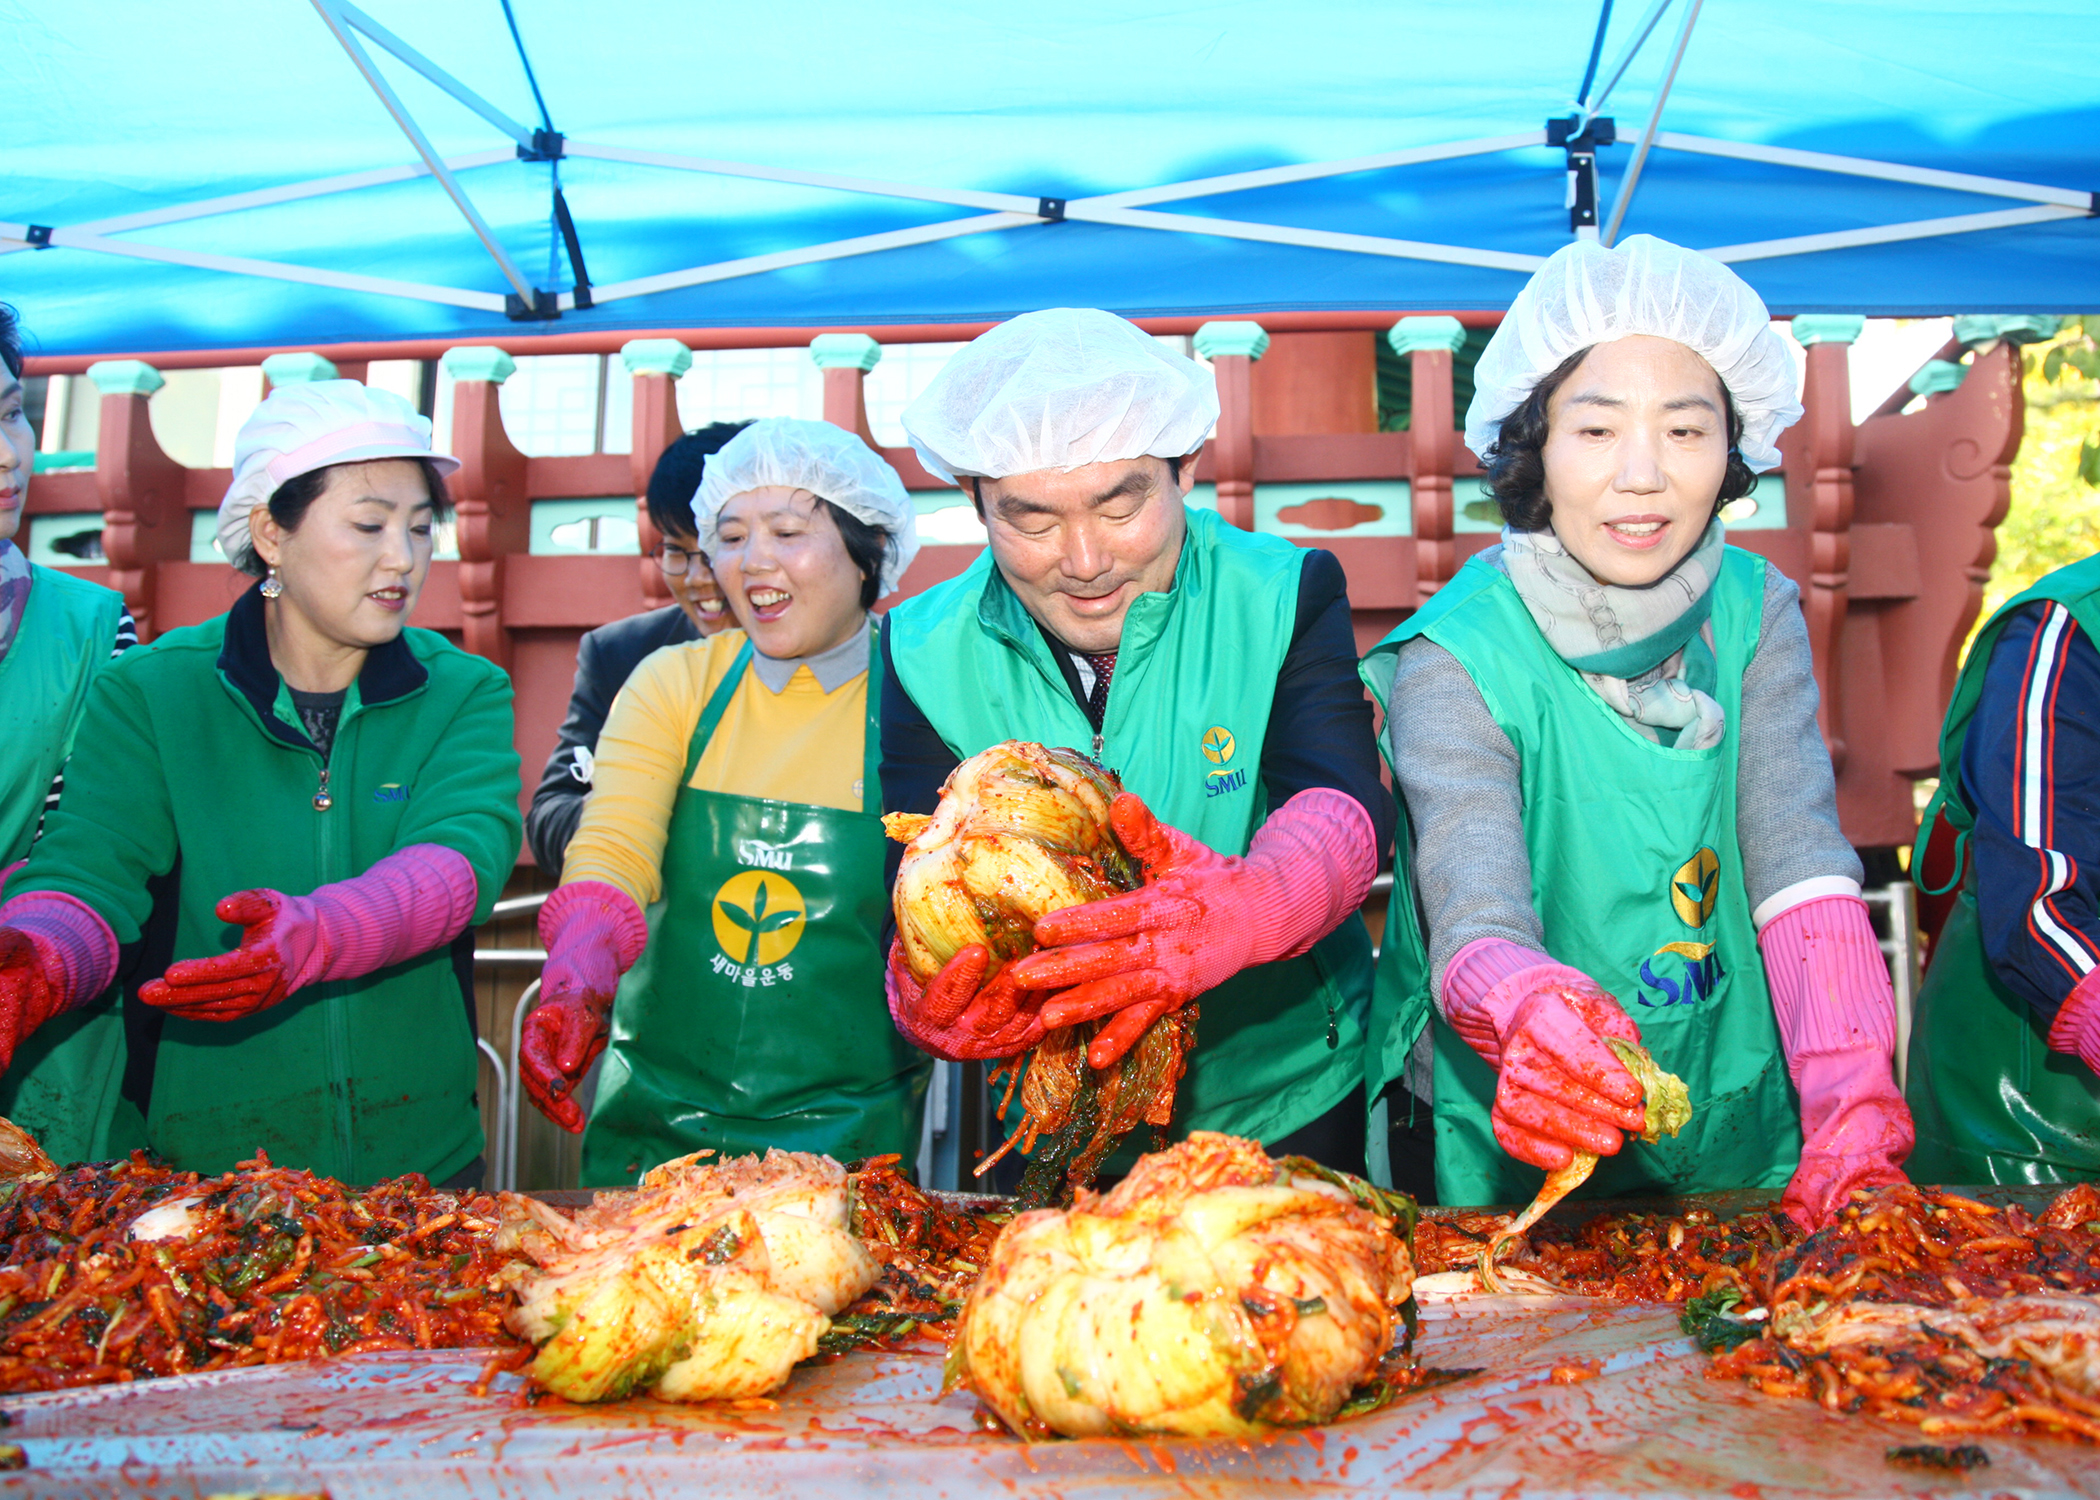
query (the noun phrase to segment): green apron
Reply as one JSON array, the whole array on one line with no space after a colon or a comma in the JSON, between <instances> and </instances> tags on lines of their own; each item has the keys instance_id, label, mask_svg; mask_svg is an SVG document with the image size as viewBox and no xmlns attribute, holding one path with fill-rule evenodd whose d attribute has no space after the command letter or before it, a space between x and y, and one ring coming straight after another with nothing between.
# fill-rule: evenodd
<instances>
[{"instance_id":1,"label":"green apron","mask_svg":"<svg viewBox=\"0 0 2100 1500\"><path fill-rule=\"evenodd\" d=\"M916 1153L930 1061L902 1040L890 1020L884 995L884 836L879 814L880 637L871 637L861 812L695 789L688 783L748 667L754 650L748 640L704 710L692 739L663 854L661 899L648 909L649 944L620 987L597 1098L582 1146L582 1181L591 1186L626 1184L666 1160L711 1147L724 1156L783 1149L825 1153L844 1160L885 1152Z\"/></svg>"},{"instance_id":2,"label":"green apron","mask_svg":"<svg viewBox=\"0 0 2100 1500\"><path fill-rule=\"evenodd\" d=\"M1731 547L1716 583L1711 619L1727 736L1708 750L1682 750L1652 742L1637 732L1550 649L1508 577L1479 557L1367 657L1362 674L1383 707L1400 643L1420 634L1442 646L1464 666L1520 757L1526 845L1547 952L1591 976L1622 1003L1660 1065L1685 1079L1696 1113L1684 1133L1649 1147L1631 1140L1579 1190L1591 1197L1784 1187L1798 1160L1802 1140L1742 877L1735 810L1742 680L1760 637L1766 564ZM1503 1153L1490 1126L1497 1077L1430 1005L1429 971L1413 884L1411 841L1399 843L1405 875L1391 902L1374 1013L1372 1089L1398 1076L1425 1020L1436 1014L1434 1109L1439 1197L1451 1205L1523 1202L1536 1193L1544 1173Z\"/></svg>"},{"instance_id":3,"label":"green apron","mask_svg":"<svg viewBox=\"0 0 2100 1500\"><path fill-rule=\"evenodd\" d=\"M68 758L90 686L109 659L124 605L121 594L54 570L32 564L33 583L14 642L0 668L0 870L25 856L35 835L52 779ZM61 1164L111 1158L143 1143L143 1124L135 1110L119 1106L125 1044L115 988L87 1004L47 1022L18 1049L0 1082L0 1115L23 1127Z\"/></svg>"},{"instance_id":4,"label":"green apron","mask_svg":"<svg viewBox=\"0 0 2100 1500\"><path fill-rule=\"evenodd\" d=\"M2010 617L2033 602L2061 602L2089 635L2100 640L2100 556L2053 573L1999 609L1972 642L1942 731L1940 786L1924 816L1910 872L1922 884L1928 843L1941 812L1957 832L1955 874L1963 887L1934 948L1914 1013L1905 1089L1917 1136L1906 1170L1914 1181L1957 1183L2048 1183L2100 1178L2100 1078L2078 1058L2049 1050L2046 1024L1994 974L1982 944L1973 870L1965 870L1968 839L1976 818L1961 793L1961 764L1966 738L1979 703L1990 656Z\"/></svg>"}]
</instances>

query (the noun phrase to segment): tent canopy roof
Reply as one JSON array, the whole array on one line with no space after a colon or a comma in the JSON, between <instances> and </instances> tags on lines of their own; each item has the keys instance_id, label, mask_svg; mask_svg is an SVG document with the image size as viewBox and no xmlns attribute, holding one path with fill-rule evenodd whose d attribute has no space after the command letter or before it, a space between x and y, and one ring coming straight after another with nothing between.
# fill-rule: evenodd
<instances>
[{"instance_id":1,"label":"tent canopy roof","mask_svg":"<svg viewBox=\"0 0 2100 1500\"><path fill-rule=\"evenodd\" d=\"M1547 120L1568 115L1592 48L1596 11L1547 0L1460 6L1340 0L1145 9L1122 1L1013 8L935 0L886 7L800 0L727 9L666 0L511 0L544 115L498 0L216 0L186 7L78 0L12 17L5 61L15 143L0 202L0 292L19 307L39 353L62 354L675 327L819 326L977 322L1049 305L1100 305L1131 315L1503 308L1533 262L1569 238L1567 153L1542 143ZM1598 150L1599 217L1606 217L1665 81L1689 8L1698 8L1622 228L1729 253L1776 312L2052 312L2099 306L2100 50L2087 0L2036 0L1980 12L1970 0L1620 0L1601 47L1600 86L1653 11L1662 13L1604 106L1619 140ZM1222 176L1511 138L1524 145L1134 204L1120 195ZM1700 141L1821 153L2029 185L2010 194L1722 157ZM558 180L597 301L524 328L503 309L521 289L574 302L576 277L552 208ZM1978 214L2000 228L1775 254L1742 247ZM394 180L195 217L183 205L389 168ZM494 251L430 172L354 53L443 160ZM518 160L517 140L550 122L566 139L560 162ZM478 113L386 47L387 32L482 107ZM884 248L790 263L817 248L869 236ZM1156 214L1230 221L1193 234Z\"/></svg>"}]
</instances>

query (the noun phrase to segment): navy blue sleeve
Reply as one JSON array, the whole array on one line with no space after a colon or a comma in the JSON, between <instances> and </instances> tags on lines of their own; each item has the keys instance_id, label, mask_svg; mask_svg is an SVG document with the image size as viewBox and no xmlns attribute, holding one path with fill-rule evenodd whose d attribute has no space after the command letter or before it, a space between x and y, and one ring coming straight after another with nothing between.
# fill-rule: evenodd
<instances>
[{"instance_id":1,"label":"navy blue sleeve","mask_svg":"<svg viewBox=\"0 0 2100 1500\"><path fill-rule=\"evenodd\" d=\"M1342 791L1360 802L1372 818L1381 868L1390 856L1397 818L1393 795L1381 781L1372 707L1357 673L1358 657L1343 568L1331 552L1308 548L1301 566L1297 612L1292 642L1277 681L1260 770L1270 808L1279 807L1297 792L1318 786Z\"/></svg>"},{"instance_id":2,"label":"navy blue sleeve","mask_svg":"<svg viewBox=\"0 0 2100 1500\"><path fill-rule=\"evenodd\" d=\"M1990 657L1977 712L1963 744L1961 790L1977 817L1970 844L1984 947L1998 977L2048 1024L2072 987L2100 960L2100 734L2100 650L2061 604L2036 604L2011 619Z\"/></svg>"}]
</instances>

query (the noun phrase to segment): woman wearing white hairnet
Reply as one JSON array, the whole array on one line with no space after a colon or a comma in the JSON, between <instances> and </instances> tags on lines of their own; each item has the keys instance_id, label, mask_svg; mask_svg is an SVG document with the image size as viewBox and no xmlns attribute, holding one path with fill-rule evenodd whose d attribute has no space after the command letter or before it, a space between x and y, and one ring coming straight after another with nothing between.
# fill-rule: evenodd
<instances>
[{"instance_id":1,"label":"woman wearing white hairnet","mask_svg":"<svg viewBox=\"0 0 2100 1500\"><path fill-rule=\"evenodd\" d=\"M1481 359L1466 428L1506 520L1501 545L1479 555L1365 660L1364 679L1387 706L1387 746L1404 806L1416 901L1395 900L1382 958L1374 1086L1400 1075L1426 1020L1437 1013L1433 1088L1439 1188L1444 1203L1521 1202L1578 1150L1606 1157L1588 1190L1611 1195L1785 1186L1787 1211L1810 1228L1828 1221L1856 1188L1900 1181L1913 1130L1890 1070L1895 1020L1888 976L1860 894L1861 865L1838 827L1832 769L1818 733L1810 648L1794 585L1754 555L1727 546L1718 510L1779 462L1776 434L1799 416L1792 362L1757 295L1722 264L1643 235L1612 249L1582 241L1557 251L1519 296ZM1648 1146L1624 1138L1642 1124L1641 1088L1605 1043L1636 1040L1689 1085L1696 1114L1681 1136Z\"/></svg>"},{"instance_id":2,"label":"woman wearing white hairnet","mask_svg":"<svg viewBox=\"0 0 2100 1500\"><path fill-rule=\"evenodd\" d=\"M706 1147L732 1155L776 1146L848 1158L915 1149L929 1064L894 1034L883 998L884 845L879 812L877 634L869 608L893 588L918 549L914 509L893 469L855 436L825 422L773 419L753 423L709 459L694 507L698 538L740 628L656 652L638 667L615 702L597 748L593 789L539 928L548 950L541 1007L527 1020L520 1070L535 1105L566 1130L583 1130L583 1182L628 1183L659 1163ZM572 1092L594 1058L610 1045L588 1126Z\"/></svg>"},{"instance_id":3,"label":"woman wearing white hairnet","mask_svg":"<svg viewBox=\"0 0 2100 1500\"><path fill-rule=\"evenodd\" d=\"M431 452L431 424L398 396L342 380L279 386L242 425L217 531L222 551L256 581L224 616L164 634L101 672L86 706L62 799L0 910L0 1014L22 1030L90 1001L112 982L122 945L137 944L167 971L126 998L123 1100L145 1114L139 1140L182 1169L218 1174L263 1149L279 1162L357 1183L412 1172L463 1184L478 1180L482 1146L470 976L471 922L488 914L514 864L521 836L510 683L499 668L407 623L426 580L451 457Z\"/></svg>"}]
</instances>

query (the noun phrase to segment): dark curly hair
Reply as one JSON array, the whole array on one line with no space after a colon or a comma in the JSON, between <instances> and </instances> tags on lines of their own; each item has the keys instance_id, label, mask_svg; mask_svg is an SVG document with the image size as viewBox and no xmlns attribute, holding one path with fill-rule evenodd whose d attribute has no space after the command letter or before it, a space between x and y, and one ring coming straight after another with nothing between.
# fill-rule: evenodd
<instances>
[{"instance_id":1,"label":"dark curly hair","mask_svg":"<svg viewBox=\"0 0 2100 1500\"><path fill-rule=\"evenodd\" d=\"M14 308L4 303L0 303L0 361L11 375L20 380L24 368L22 344L18 317Z\"/></svg>"},{"instance_id":2,"label":"dark curly hair","mask_svg":"<svg viewBox=\"0 0 2100 1500\"><path fill-rule=\"evenodd\" d=\"M1549 408L1552 397L1584 361L1594 345L1575 352L1536 384L1523 402L1501 421L1495 441L1482 457L1488 487L1496 501L1505 525L1516 531L1535 532L1549 529L1552 504L1544 492L1545 474L1543 451L1549 432ZM1729 445L1728 463L1714 504L1715 513L1728 502L1751 494L1759 478L1743 459L1739 448L1744 424L1724 381L1720 383Z\"/></svg>"}]
</instances>

